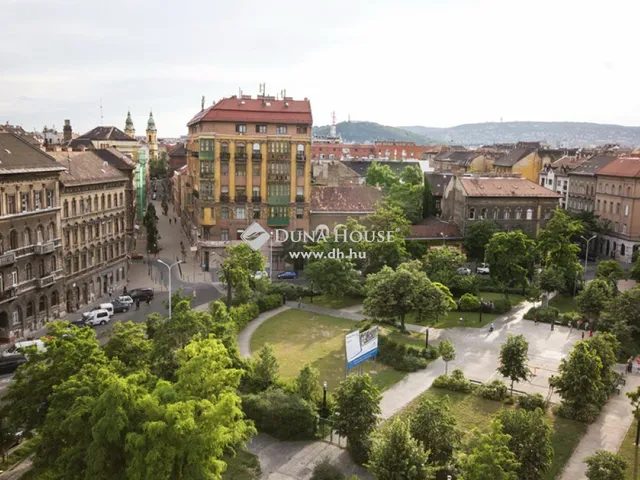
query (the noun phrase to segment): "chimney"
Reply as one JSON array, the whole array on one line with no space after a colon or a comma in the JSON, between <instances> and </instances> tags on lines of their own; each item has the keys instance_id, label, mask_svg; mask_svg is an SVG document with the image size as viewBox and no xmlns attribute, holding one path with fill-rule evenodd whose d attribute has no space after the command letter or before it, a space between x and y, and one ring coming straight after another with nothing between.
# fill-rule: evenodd
<instances>
[{"instance_id":1,"label":"chimney","mask_svg":"<svg viewBox=\"0 0 640 480\"><path fill-rule=\"evenodd\" d=\"M69 119L65 119L67 120L64 120L63 134L63 138L64 142L68 142L72 140L72 128Z\"/></svg>"}]
</instances>

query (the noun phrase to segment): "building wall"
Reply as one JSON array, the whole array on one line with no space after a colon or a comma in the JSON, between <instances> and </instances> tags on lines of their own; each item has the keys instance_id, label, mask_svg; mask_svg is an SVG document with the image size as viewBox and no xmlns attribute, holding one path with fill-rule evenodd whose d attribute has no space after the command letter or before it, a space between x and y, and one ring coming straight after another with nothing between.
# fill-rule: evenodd
<instances>
[{"instance_id":1,"label":"building wall","mask_svg":"<svg viewBox=\"0 0 640 480\"><path fill-rule=\"evenodd\" d=\"M575 175L569 174L568 203L568 209L572 211L580 211L593 212L595 208L596 186L596 177L591 175Z\"/></svg>"},{"instance_id":2,"label":"building wall","mask_svg":"<svg viewBox=\"0 0 640 480\"><path fill-rule=\"evenodd\" d=\"M64 252L65 283L64 287L66 307L67 311L73 311L107 294L110 287L117 290L125 284L128 271L126 259L127 249L126 216L126 182L106 182L101 184L61 187L61 211L62 241Z\"/></svg>"},{"instance_id":3,"label":"building wall","mask_svg":"<svg viewBox=\"0 0 640 480\"><path fill-rule=\"evenodd\" d=\"M15 338L26 336L49 321L65 314L62 289L63 277L60 232L58 172L54 174L39 174L0 176L0 342L8 342ZM21 198L22 193L28 195L28 202L23 213ZM40 194L39 209L36 204L36 195Z\"/></svg>"},{"instance_id":4,"label":"building wall","mask_svg":"<svg viewBox=\"0 0 640 480\"><path fill-rule=\"evenodd\" d=\"M310 231L315 231L320 227L326 227L331 230L338 225L342 225L347 223L348 218L353 218L357 220L361 223L365 222L367 215L375 213L373 210L369 212L352 212L348 213L336 212L312 212L310 216L310 223L309 227Z\"/></svg>"},{"instance_id":5,"label":"building wall","mask_svg":"<svg viewBox=\"0 0 640 480\"><path fill-rule=\"evenodd\" d=\"M542 168L542 162L537 152L533 152L516 162L512 167L507 167L495 166L494 170L500 173L506 173L519 174L524 178L526 178L535 183L538 183L539 174Z\"/></svg>"}]
</instances>

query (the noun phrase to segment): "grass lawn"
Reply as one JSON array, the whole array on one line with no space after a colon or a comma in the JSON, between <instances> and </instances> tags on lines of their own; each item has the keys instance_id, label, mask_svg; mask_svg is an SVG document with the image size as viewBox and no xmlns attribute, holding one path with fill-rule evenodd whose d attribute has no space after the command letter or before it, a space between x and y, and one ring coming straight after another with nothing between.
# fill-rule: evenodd
<instances>
[{"instance_id":1,"label":"grass lawn","mask_svg":"<svg viewBox=\"0 0 640 480\"><path fill-rule=\"evenodd\" d=\"M259 480L261 473L260 465L257 456L250 453L245 450L240 450L235 457L224 457L223 459L227 464L227 470L223 473L222 478L224 480Z\"/></svg>"},{"instance_id":2,"label":"grass lawn","mask_svg":"<svg viewBox=\"0 0 640 480\"><path fill-rule=\"evenodd\" d=\"M292 308L271 318L258 327L251 339L251 351L257 353L266 342L272 345L280 366L280 373L283 378L295 378L305 363L309 363L320 371L320 381L327 381L330 391L345 377L346 364L345 355L345 335L358 328L357 323L353 321ZM397 371L375 361L368 361L363 364L363 371L371 374L375 382L383 391L404 377L406 373Z\"/></svg>"},{"instance_id":3,"label":"grass lawn","mask_svg":"<svg viewBox=\"0 0 640 480\"><path fill-rule=\"evenodd\" d=\"M448 394L459 427L466 431L470 430L475 427L485 432L489 431L492 417L498 413L501 408L515 408L495 401L484 399L471 394L467 394L435 388L430 388L429 390L413 401L402 410L400 414L404 415L408 414L417 407L423 395L441 397ZM558 476L586 431L588 425L554 416L549 409L547 413L547 417L552 426L551 442L554 449L554 456L551 468L544 480L553 480Z\"/></svg>"},{"instance_id":4,"label":"grass lawn","mask_svg":"<svg viewBox=\"0 0 640 480\"><path fill-rule=\"evenodd\" d=\"M362 304L365 298L341 297L333 297L322 295L318 296L314 296L312 300L310 297L303 297L303 303L315 304L326 308L337 309L341 309L358 305Z\"/></svg>"},{"instance_id":5,"label":"grass lawn","mask_svg":"<svg viewBox=\"0 0 640 480\"><path fill-rule=\"evenodd\" d=\"M32 438L30 439L26 439L24 440L8 454L6 462L4 461L0 461L0 470L8 470L11 466L15 465L20 462L34 453L38 443L38 438Z\"/></svg>"},{"instance_id":6,"label":"grass lawn","mask_svg":"<svg viewBox=\"0 0 640 480\"><path fill-rule=\"evenodd\" d=\"M625 472L625 480L633 480L633 469L635 458L635 440L637 424L633 422L622 442L617 453L627 462L627 468ZM640 462L640 454L639 456L639 464Z\"/></svg>"},{"instance_id":7,"label":"grass lawn","mask_svg":"<svg viewBox=\"0 0 640 480\"><path fill-rule=\"evenodd\" d=\"M576 305L575 298L571 296L561 295L557 295L549 301L549 305L558 309L562 313L577 311L577 307Z\"/></svg>"}]
</instances>

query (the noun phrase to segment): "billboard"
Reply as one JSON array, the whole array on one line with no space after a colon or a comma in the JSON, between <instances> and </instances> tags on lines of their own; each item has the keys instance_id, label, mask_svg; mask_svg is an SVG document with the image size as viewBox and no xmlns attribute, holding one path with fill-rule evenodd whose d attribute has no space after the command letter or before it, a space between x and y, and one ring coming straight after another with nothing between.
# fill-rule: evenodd
<instances>
[{"instance_id":1,"label":"billboard","mask_svg":"<svg viewBox=\"0 0 640 480\"><path fill-rule=\"evenodd\" d=\"M363 332L357 331L352 332L346 335L345 339L346 347L346 369L348 370L377 355L378 347L378 334L379 328L377 326Z\"/></svg>"}]
</instances>

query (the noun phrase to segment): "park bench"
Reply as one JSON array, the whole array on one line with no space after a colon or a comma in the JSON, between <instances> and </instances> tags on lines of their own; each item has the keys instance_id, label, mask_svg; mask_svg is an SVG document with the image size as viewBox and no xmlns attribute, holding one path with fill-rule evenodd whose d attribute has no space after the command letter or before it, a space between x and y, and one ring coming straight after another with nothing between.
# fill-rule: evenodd
<instances>
[{"instance_id":1,"label":"park bench","mask_svg":"<svg viewBox=\"0 0 640 480\"><path fill-rule=\"evenodd\" d=\"M618 376L614 383L614 390L618 395L619 393L620 395L622 386L626 384L626 380L624 376L620 375L621 376Z\"/></svg>"}]
</instances>

